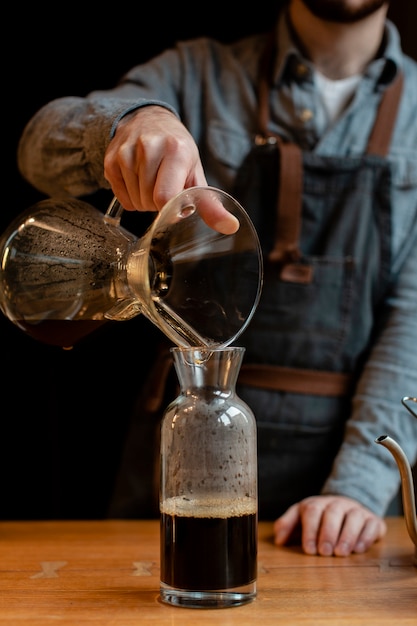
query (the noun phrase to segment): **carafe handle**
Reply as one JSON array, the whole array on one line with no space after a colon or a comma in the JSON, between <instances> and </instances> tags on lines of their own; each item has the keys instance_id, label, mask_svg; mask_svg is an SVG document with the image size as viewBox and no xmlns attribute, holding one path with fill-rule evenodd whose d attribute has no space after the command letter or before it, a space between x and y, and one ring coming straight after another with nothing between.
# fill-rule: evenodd
<instances>
[{"instance_id":1,"label":"carafe handle","mask_svg":"<svg viewBox=\"0 0 417 626\"><path fill-rule=\"evenodd\" d=\"M121 218L124 209L119 201L116 196L114 196L104 216L104 220L105 222L114 226L119 226Z\"/></svg>"}]
</instances>

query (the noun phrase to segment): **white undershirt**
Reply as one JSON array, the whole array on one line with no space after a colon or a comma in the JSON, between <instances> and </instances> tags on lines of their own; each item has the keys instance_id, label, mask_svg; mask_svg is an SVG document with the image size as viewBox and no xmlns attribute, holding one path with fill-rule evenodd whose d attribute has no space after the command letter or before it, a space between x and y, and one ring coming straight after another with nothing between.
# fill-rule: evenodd
<instances>
[{"instance_id":1,"label":"white undershirt","mask_svg":"<svg viewBox=\"0 0 417 626\"><path fill-rule=\"evenodd\" d=\"M329 79L319 72L316 71L315 75L325 119L328 125L336 120L348 104L352 97L361 78L360 74L337 80L333 80Z\"/></svg>"}]
</instances>

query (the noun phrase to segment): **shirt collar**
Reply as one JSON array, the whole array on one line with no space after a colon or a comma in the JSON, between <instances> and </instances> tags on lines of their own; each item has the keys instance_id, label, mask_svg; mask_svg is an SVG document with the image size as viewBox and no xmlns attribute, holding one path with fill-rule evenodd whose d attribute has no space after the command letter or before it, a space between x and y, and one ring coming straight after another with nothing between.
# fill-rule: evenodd
<instances>
[{"instance_id":1,"label":"shirt collar","mask_svg":"<svg viewBox=\"0 0 417 626\"><path fill-rule=\"evenodd\" d=\"M274 31L275 41L275 58L273 62L272 82L276 87L290 76L294 78L294 68L304 68L303 80L312 80L313 66L309 60L305 58L293 35L286 11L284 8L279 17ZM403 62L403 55L399 32L393 22L386 20L383 48L380 56L368 65L365 74L381 86L386 86L392 82L402 68Z\"/></svg>"}]
</instances>

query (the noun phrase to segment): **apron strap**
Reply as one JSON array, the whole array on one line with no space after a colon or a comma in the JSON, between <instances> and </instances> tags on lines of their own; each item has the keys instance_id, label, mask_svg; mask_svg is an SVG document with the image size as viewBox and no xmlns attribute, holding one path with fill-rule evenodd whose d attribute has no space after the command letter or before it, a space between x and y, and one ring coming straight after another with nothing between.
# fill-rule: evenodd
<instances>
[{"instance_id":1,"label":"apron strap","mask_svg":"<svg viewBox=\"0 0 417 626\"><path fill-rule=\"evenodd\" d=\"M277 143L279 150L279 178L278 205L279 209L277 219L274 249L269 254L269 260L281 262L285 260L297 261L301 257L298 245L301 228L302 169L302 156L298 146L292 143L285 143L277 137Z\"/></svg>"},{"instance_id":2,"label":"apron strap","mask_svg":"<svg viewBox=\"0 0 417 626\"><path fill-rule=\"evenodd\" d=\"M349 374L336 372L295 368L264 364L247 364L243 363L238 378L238 383L247 386L268 390L276 390L317 396L336 397L348 396L352 392L353 382L353 376Z\"/></svg>"},{"instance_id":3,"label":"apron strap","mask_svg":"<svg viewBox=\"0 0 417 626\"><path fill-rule=\"evenodd\" d=\"M274 245L268 256L269 261L280 264L279 276L282 281L307 284L311 282L313 277L312 267L300 261L302 256L299 247L301 229L303 176L302 153L299 147L295 143L284 142L277 136L277 146L279 150L279 191L277 197L277 209Z\"/></svg>"},{"instance_id":4,"label":"apron strap","mask_svg":"<svg viewBox=\"0 0 417 626\"><path fill-rule=\"evenodd\" d=\"M367 153L378 155L384 157L388 154L392 134L395 124L396 117L401 97L404 79L401 72L386 90L382 98L378 111L377 117L368 142Z\"/></svg>"},{"instance_id":5,"label":"apron strap","mask_svg":"<svg viewBox=\"0 0 417 626\"><path fill-rule=\"evenodd\" d=\"M294 142L284 142L280 136L270 132L268 128L269 120L269 77L271 77L274 46L274 37L271 33L261 59L259 86L259 122L261 135L257 138L258 143L275 143L279 151L279 168L276 223L275 230L274 246L267 257L271 262L279 264L280 280L301 283L310 283L312 279L312 268L306 264L300 263L301 255L299 244L301 229L303 177L302 151Z\"/></svg>"}]
</instances>

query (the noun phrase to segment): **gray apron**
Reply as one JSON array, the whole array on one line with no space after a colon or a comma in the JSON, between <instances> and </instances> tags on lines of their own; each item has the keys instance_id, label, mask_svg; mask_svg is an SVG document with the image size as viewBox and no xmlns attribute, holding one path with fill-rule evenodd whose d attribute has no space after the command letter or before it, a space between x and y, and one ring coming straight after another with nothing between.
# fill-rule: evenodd
<instances>
[{"instance_id":1,"label":"gray apron","mask_svg":"<svg viewBox=\"0 0 417 626\"><path fill-rule=\"evenodd\" d=\"M351 412L351 396L378 329L378 319L384 297L394 278L391 274L391 174L386 156L401 94L402 80L402 75L385 92L365 155L358 157L322 157L310 152L302 152L296 144L287 143L268 132L268 86L263 76L260 89L260 136L241 167L233 193L250 214L260 237L265 263L265 276L263 292L255 316L238 342L246 347L245 361L239 378L238 393L254 410L258 426L259 500L261 519L274 519L294 503L312 494L317 494L328 476L343 439L345 423Z\"/></svg>"},{"instance_id":2,"label":"gray apron","mask_svg":"<svg viewBox=\"0 0 417 626\"><path fill-rule=\"evenodd\" d=\"M258 308L249 326L238 341L247 348L238 383L238 393L254 411L258 424L259 513L261 519L274 519L296 501L320 491L343 439L344 425L351 411L350 398L376 331L379 306L390 282L390 223L390 169L385 158L401 92L400 80L385 92L366 155L356 158L325 158L300 150L295 144L286 144L268 132L268 81L262 76L260 88L260 132L255 145L241 166L233 193L250 214L261 240L265 264L264 288ZM168 346L164 342L138 399L108 514L112 517L158 517L158 501L159 427L162 411L177 394L177 383Z\"/></svg>"}]
</instances>

